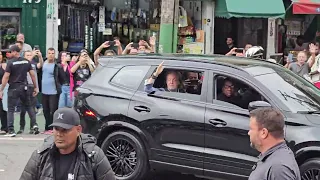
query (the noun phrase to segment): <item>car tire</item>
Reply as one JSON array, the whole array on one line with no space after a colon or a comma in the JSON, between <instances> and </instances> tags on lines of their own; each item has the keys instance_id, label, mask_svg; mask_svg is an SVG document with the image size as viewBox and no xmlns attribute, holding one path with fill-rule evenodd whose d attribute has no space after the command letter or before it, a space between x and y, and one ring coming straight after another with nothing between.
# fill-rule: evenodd
<instances>
[{"instance_id":1,"label":"car tire","mask_svg":"<svg viewBox=\"0 0 320 180\"><path fill-rule=\"evenodd\" d=\"M320 178L320 162L320 158L312 158L303 163L300 167L300 171L302 179L311 180L316 179L316 177L312 177L312 175L317 176L319 176L318 178ZM311 173L312 172L314 173Z\"/></svg>"},{"instance_id":2,"label":"car tire","mask_svg":"<svg viewBox=\"0 0 320 180\"><path fill-rule=\"evenodd\" d=\"M112 167L112 168L116 175L116 180L140 180L144 179L149 169L147 153L142 142L138 136L131 132L127 131L121 131L116 131L109 134L102 144L101 148L106 155ZM130 173L120 173L119 169L121 167L127 171L134 171ZM124 157L128 152L124 153L125 149L130 149L131 153L126 158ZM133 167L128 169L129 165L137 164ZM136 158L135 162L133 164L134 154ZM133 163L128 163L130 161ZM122 145L118 145L122 143Z\"/></svg>"}]
</instances>

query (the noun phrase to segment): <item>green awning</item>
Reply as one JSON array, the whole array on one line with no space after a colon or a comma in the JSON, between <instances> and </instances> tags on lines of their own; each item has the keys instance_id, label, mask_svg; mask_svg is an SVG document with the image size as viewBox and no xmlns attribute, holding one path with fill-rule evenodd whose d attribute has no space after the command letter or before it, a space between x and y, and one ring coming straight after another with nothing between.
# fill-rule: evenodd
<instances>
[{"instance_id":1,"label":"green awning","mask_svg":"<svg viewBox=\"0 0 320 180\"><path fill-rule=\"evenodd\" d=\"M245 18L270 18L272 17L277 18L284 18L285 14L285 8L282 0L216 0L215 16L219 17L232 18L230 17Z\"/></svg>"}]
</instances>

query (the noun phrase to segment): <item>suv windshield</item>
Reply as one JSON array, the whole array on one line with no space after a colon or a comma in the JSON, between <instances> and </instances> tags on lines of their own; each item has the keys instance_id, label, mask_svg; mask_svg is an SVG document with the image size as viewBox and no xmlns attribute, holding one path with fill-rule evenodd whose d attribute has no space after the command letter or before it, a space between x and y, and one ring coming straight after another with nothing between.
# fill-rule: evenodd
<instances>
[{"instance_id":1,"label":"suv windshield","mask_svg":"<svg viewBox=\"0 0 320 180\"><path fill-rule=\"evenodd\" d=\"M254 77L258 80L274 93L292 112L297 113L314 113L320 111L320 90L318 89L312 84L303 78L295 74L288 70L284 70L283 68L277 68L272 70L276 71L274 73L262 74Z\"/></svg>"}]
</instances>

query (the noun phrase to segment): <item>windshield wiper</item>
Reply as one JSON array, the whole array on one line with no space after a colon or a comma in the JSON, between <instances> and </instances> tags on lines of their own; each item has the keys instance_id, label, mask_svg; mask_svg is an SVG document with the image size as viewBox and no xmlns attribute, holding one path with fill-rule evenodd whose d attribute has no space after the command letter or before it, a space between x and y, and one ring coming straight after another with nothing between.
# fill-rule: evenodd
<instances>
[{"instance_id":1,"label":"windshield wiper","mask_svg":"<svg viewBox=\"0 0 320 180\"><path fill-rule=\"evenodd\" d=\"M318 108L319 110L320 108L320 106L316 104L311 101L309 101L298 98L291 96L286 93L279 90L278 90L280 93L285 99L286 101L287 99L287 97L298 101L301 103L303 102ZM313 111L312 111L310 112L315 112Z\"/></svg>"}]
</instances>

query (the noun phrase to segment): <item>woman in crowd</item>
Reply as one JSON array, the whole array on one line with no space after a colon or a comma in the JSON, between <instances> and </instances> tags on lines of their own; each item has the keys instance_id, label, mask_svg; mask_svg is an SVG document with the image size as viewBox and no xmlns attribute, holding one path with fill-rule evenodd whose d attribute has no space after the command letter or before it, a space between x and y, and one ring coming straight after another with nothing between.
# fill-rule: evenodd
<instances>
[{"instance_id":1,"label":"woman in crowd","mask_svg":"<svg viewBox=\"0 0 320 180\"><path fill-rule=\"evenodd\" d=\"M73 84L69 87L74 91L80 86L87 80L90 78L95 68L93 63L89 56L87 51L86 50L82 50L80 53L78 58L74 65L71 65L72 67L70 71L71 71L73 79Z\"/></svg>"},{"instance_id":2,"label":"woman in crowd","mask_svg":"<svg viewBox=\"0 0 320 180\"><path fill-rule=\"evenodd\" d=\"M0 134L2 135L7 133L7 94L8 84L7 86L4 91L6 91L2 94L4 94L2 101L1 103L0 101L0 111L1 127ZM0 75L1 81L5 72L6 66L6 60L5 60L3 55L1 51L0 52Z\"/></svg>"},{"instance_id":3,"label":"woman in crowd","mask_svg":"<svg viewBox=\"0 0 320 180\"><path fill-rule=\"evenodd\" d=\"M62 91L59 98L59 108L66 107L72 107L72 98L70 95L70 82L71 72L71 68L69 64L70 59L70 55L67 54L67 52L62 52L61 51L60 56L61 65L63 69L63 73L65 81L61 88Z\"/></svg>"}]
</instances>

